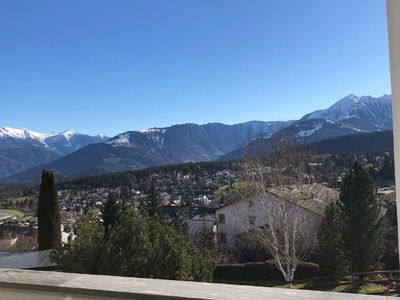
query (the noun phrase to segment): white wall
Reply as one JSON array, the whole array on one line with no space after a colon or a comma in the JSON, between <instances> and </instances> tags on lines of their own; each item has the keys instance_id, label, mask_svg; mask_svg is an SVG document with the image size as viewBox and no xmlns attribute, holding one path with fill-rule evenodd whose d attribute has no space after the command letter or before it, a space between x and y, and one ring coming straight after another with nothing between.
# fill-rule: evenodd
<instances>
[{"instance_id":1,"label":"white wall","mask_svg":"<svg viewBox=\"0 0 400 300\"><path fill-rule=\"evenodd\" d=\"M218 239L221 233L226 234L226 244L218 244L223 250L234 246L236 237L239 234L254 228L260 227L268 223L268 206L265 201L268 201L272 205L270 210L273 212L279 199L273 194L269 193L267 199L257 199L256 197L236 202L230 205L221 208L216 211ZM298 214L300 208L302 218L311 222L318 222L321 217L306 209L300 207L293 204L287 203L288 205L289 214L294 212L294 206ZM225 214L225 224L221 224L219 218L219 214ZM255 217L255 224L250 224L250 217Z\"/></svg>"},{"instance_id":2,"label":"white wall","mask_svg":"<svg viewBox=\"0 0 400 300\"><path fill-rule=\"evenodd\" d=\"M393 126L394 143L395 165L396 189L396 195L400 195L400 0L387 0L388 29L389 33L390 58L391 70L392 96ZM397 214L399 220L400 218L400 206L397 202ZM399 245L400 247L400 227L398 227Z\"/></svg>"},{"instance_id":3,"label":"white wall","mask_svg":"<svg viewBox=\"0 0 400 300\"><path fill-rule=\"evenodd\" d=\"M11 300L103 300L117 300L123 298L113 298L101 296L91 296L87 295L71 294L56 292L49 292L35 290L23 289L0 288L0 300Z\"/></svg>"}]
</instances>

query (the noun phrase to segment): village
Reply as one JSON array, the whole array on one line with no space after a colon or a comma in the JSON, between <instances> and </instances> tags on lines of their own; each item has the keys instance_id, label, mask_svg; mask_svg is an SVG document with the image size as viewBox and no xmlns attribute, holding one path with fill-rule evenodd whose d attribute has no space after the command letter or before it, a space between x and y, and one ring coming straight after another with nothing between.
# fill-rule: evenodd
<instances>
[{"instance_id":1,"label":"village","mask_svg":"<svg viewBox=\"0 0 400 300\"><path fill-rule=\"evenodd\" d=\"M63 240L67 243L69 235L74 236L80 217L91 208L101 216L101 208L110 196L114 194L122 206L138 209L146 199L150 183L155 186L162 200L161 210L170 224L192 241L203 240L200 235L206 236L209 247L221 250L229 250L237 246L236 237L255 226L263 225L260 220L266 220L266 212L262 205L255 208L248 205L252 202L257 203L257 199L242 197L241 182L243 170L234 167L224 168L197 167L186 169L175 168L164 170L155 170L144 175L129 176L124 173L124 180L112 180L106 185L103 180L96 181L92 178L62 182L58 191ZM312 183L304 185L299 189L289 187L292 193L300 192L309 203L300 208L319 219L323 216L324 210L329 203L337 201L339 197L339 188L346 169L346 156L341 156L320 156L308 165L313 171ZM38 195L32 194L18 201L3 201L0 229L1 233L0 251L25 250L36 250L37 218L34 211ZM358 154L357 158L380 171L384 166L383 154ZM377 196L387 202L394 201L394 186L387 185L378 189ZM279 197L282 191L270 191L270 197ZM19 209L20 214L12 214Z\"/></svg>"}]
</instances>

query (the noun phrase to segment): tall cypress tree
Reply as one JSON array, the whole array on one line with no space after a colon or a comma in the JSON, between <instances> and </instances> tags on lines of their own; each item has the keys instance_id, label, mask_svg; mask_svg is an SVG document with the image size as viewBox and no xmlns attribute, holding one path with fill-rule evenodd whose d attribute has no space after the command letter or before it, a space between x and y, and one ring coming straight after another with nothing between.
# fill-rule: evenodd
<instances>
[{"instance_id":1,"label":"tall cypress tree","mask_svg":"<svg viewBox=\"0 0 400 300\"><path fill-rule=\"evenodd\" d=\"M142 211L148 215L148 216L153 217L159 216L159 210L162 204L162 200L159 193L156 189L154 185L155 184L152 184L149 190L148 195L144 202L142 204Z\"/></svg>"},{"instance_id":2,"label":"tall cypress tree","mask_svg":"<svg viewBox=\"0 0 400 300\"><path fill-rule=\"evenodd\" d=\"M342 229L342 235L345 249L350 263L350 271L354 272L367 271L371 270L378 264L383 252L384 246L384 234L385 224L382 212L377 200L372 180L367 171L356 161L349 173L345 178L341 191L339 203L339 207L343 224Z\"/></svg>"},{"instance_id":3,"label":"tall cypress tree","mask_svg":"<svg viewBox=\"0 0 400 300\"><path fill-rule=\"evenodd\" d=\"M121 206L117 203L117 199L115 195L116 194L110 193L107 200L106 201L103 206L101 211L102 213L103 224L105 228L105 232L107 235L109 227L114 225L117 221L121 213Z\"/></svg>"},{"instance_id":4,"label":"tall cypress tree","mask_svg":"<svg viewBox=\"0 0 400 300\"><path fill-rule=\"evenodd\" d=\"M59 247L61 243L61 238L60 217L58 199L54 176L52 172L43 169L40 189L38 207L38 245L39 250L53 249Z\"/></svg>"}]
</instances>

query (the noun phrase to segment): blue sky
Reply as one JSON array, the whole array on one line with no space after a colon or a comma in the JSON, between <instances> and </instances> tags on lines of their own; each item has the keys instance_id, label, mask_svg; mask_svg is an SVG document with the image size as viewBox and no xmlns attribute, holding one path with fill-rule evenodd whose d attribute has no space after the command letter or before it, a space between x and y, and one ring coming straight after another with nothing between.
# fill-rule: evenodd
<instances>
[{"instance_id":1,"label":"blue sky","mask_svg":"<svg viewBox=\"0 0 400 300\"><path fill-rule=\"evenodd\" d=\"M168 0L78 0L58 1L2 0L0 6L0 126L22 127L43 132L70 129L91 134L104 133L110 135L129 130L191 122L196 123L219 122L230 124L252 120L282 120L295 119L313 110L327 107L337 100L351 93L378 96L390 92L385 0L379 0Z\"/></svg>"}]
</instances>

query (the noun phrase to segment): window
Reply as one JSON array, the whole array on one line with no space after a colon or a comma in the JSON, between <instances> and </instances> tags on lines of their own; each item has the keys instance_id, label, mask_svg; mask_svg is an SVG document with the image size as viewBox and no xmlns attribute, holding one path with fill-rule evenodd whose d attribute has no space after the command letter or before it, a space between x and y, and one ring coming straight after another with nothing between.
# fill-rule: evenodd
<instances>
[{"instance_id":1,"label":"window","mask_svg":"<svg viewBox=\"0 0 400 300\"><path fill-rule=\"evenodd\" d=\"M219 243L222 244L226 244L226 234L224 233L220 233L219 236Z\"/></svg>"},{"instance_id":2,"label":"window","mask_svg":"<svg viewBox=\"0 0 400 300\"><path fill-rule=\"evenodd\" d=\"M225 214L220 214L218 215L219 221L220 224L225 224Z\"/></svg>"}]
</instances>

